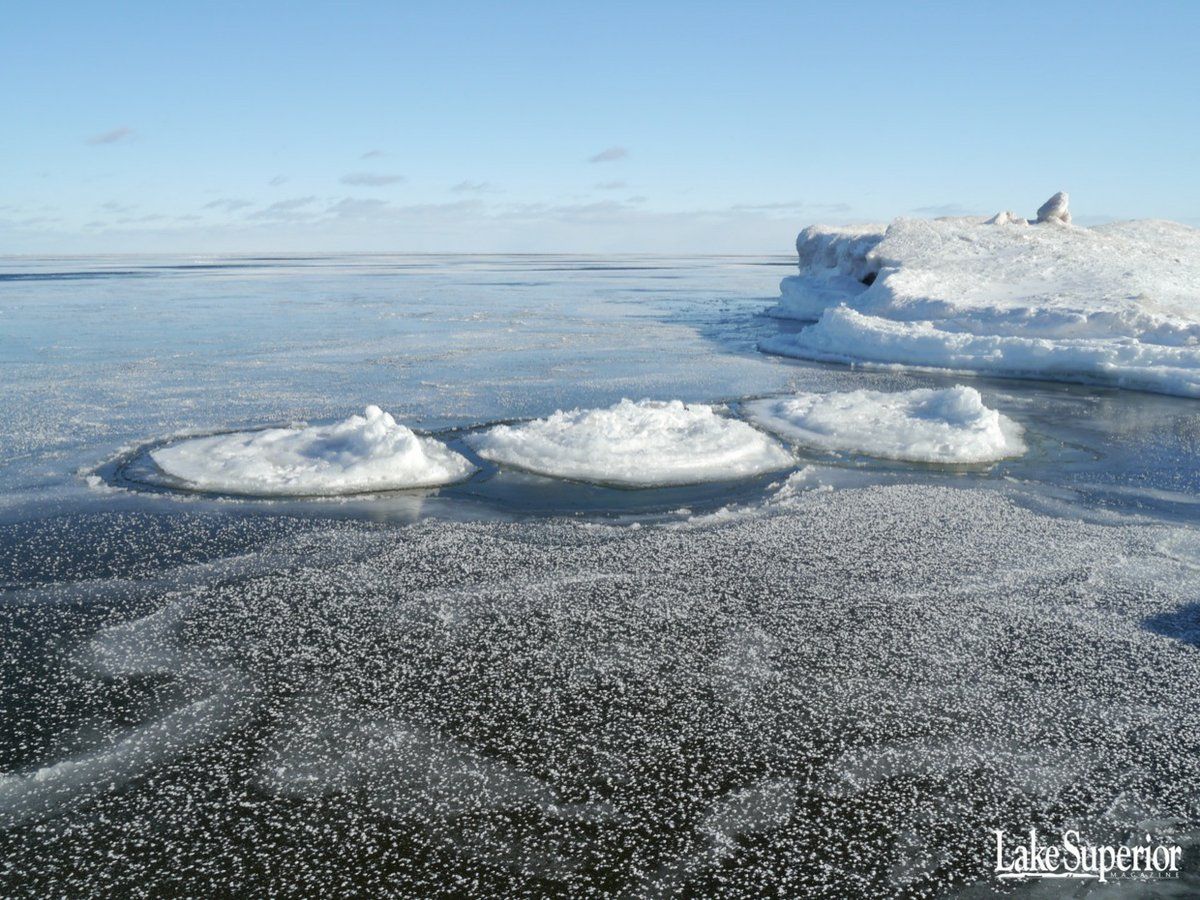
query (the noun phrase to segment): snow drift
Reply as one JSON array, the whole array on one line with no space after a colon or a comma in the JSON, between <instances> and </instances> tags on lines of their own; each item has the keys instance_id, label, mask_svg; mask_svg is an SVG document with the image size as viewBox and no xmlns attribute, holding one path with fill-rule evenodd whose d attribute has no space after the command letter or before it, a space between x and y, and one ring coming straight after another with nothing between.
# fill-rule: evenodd
<instances>
[{"instance_id":1,"label":"snow drift","mask_svg":"<svg viewBox=\"0 0 1200 900\"><path fill-rule=\"evenodd\" d=\"M824 360L924 366L1102 384L1200 397L1200 230L1165 221L1132 221L1085 228L1071 225L1066 195L1056 195L1039 210L1039 221L1031 223L1010 213L983 218L898 219L888 226L806 228L797 239L801 273L784 279L774 315L816 322L799 332L770 338L760 345L765 352Z\"/></svg>"},{"instance_id":2,"label":"snow drift","mask_svg":"<svg viewBox=\"0 0 1200 900\"><path fill-rule=\"evenodd\" d=\"M1022 454L1025 450L1020 425L986 406L976 389L959 385L945 390L922 389L900 392L857 391L825 394L803 393L787 397L758 400L745 404L748 417L762 427L802 444L826 450L853 452L899 460L944 463L982 463Z\"/></svg>"},{"instance_id":3,"label":"snow drift","mask_svg":"<svg viewBox=\"0 0 1200 900\"><path fill-rule=\"evenodd\" d=\"M151 457L163 471L197 489L263 496L318 496L436 486L462 480L474 472L474 465L435 439L419 436L376 406L368 406L363 416L355 415L332 425L291 428L274 428L191 439L151 451Z\"/></svg>"},{"instance_id":4,"label":"snow drift","mask_svg":"<svg viewBox=\"0 0 1200 900\"><path fill-rule=\"evenodd\" d=\"M643 400L637 403L626 399L607 409L559 411L549 417L517 425L501 425L467 439L474 449L487 460L550 476L633 487L685 484L747 477L793 465L794 459L782 446L746 423L723 417L708 405Z\"/></svg>"}]
</instances>

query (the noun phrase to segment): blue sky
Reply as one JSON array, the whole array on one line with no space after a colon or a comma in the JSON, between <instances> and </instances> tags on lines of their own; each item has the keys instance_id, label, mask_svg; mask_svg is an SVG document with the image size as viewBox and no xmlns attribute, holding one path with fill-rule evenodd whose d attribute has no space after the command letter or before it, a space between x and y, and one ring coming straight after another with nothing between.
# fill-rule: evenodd
<instances>
[{"instance_id":1,"label":"blue sky","mask_svg":"<svg viewBox=\"0 0 1200 900\"><path fill-rule=\"evenodd\" d=\"M1015 209L1029 215L1054 190L1068 189L1080 220L1161 216L1200 225L1200 129L1193 111L1200 80L1200 3L511 3L29 3L8 5L0 32L0 253L388 250L788 251L799 227L812 223Z\"/></svg>"}]
</instances>

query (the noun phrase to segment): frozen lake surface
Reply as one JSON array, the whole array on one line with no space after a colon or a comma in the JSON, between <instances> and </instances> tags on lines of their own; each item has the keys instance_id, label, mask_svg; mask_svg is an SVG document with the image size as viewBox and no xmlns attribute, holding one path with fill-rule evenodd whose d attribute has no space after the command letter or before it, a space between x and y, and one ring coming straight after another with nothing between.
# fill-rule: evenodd
<instances>
[{"instance_id":1,"label":"frozen lake surface","mask_svg":"<svg viewBox=\"0 0 1200 900\"><path fill-rule=\"evenodd\" d=\"M801 325L766 315L794 257L346 256L266 259L5 259L0 267L0 663L4 687L0 757L0 890L4 895L350 893L601 896L926 896L990 890L992 831L1080 829L1093 843L1124 842L1147 830L1186 847L1183 878L1140 887L1169 894L1200 890L1200 531L1200 405L1189 399L1066 384L854 369L758 353L757 344L794 335ZM712 404L744 420L743 402L797 392L946 389L959 383L1022 428L1026 454L990 465L940 466L794 446L795 465L736 481L635 490L550 478L496 464L471 450L484 428L642 398ZM373 404L467 457L478 471L442 488L327 499L260 499L182 490L149 454L186 436L341 420Z\"/></svg>"}]
</instances>

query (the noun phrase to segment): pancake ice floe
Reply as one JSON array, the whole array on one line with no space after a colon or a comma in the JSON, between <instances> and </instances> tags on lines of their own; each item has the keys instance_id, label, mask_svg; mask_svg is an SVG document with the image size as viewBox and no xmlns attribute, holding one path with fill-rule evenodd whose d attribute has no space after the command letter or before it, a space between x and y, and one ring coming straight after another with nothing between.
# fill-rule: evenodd
<instances>
[{"instance_id":1,"label":"pancake ice floe","mask_svg":"<svg viewBox=\"0 0 1200 900\"><path fill-rule=\"evenodd\" d=\"M419 436L377 406L368 406L364 413L330 425L267 429L193 438L153 450L150 455L160 469L194 489L261 496L321 496L438 486L466 479L476 468L464 457L433 438Z\"/></svg>"},{"instance_id":2,"label":"pancake ice floe","mask_svg":"<svg viewBox=\"0 0 1200 900\"><path fill-rule=\"evenodd\" d=\"M977 389L960 385L946 389L919 389L899 392L859 391L824 393L806 393L748 402L745 409L750 419L762 427L803 445L831 451L852 452L891 459L937 463L982 463L1023 454L1026 450L1020 425L985 405Z\"/></svg>"},{"instance_id":3,"label":"pancake ice floe","mask_svg":"<svg viewBox=\"0 0 1200 900\"><path fill-rule=\"evenodd\" d=\"M515 425L501 425L472 436L468 442L484 458L506 465L554 477L632 487L684 484L737 479L792 466L794 457L773 439L745 423L721 415L709 405L644 400L635 402L625 399L609 408L559 411L549 417Z\"/></svg>"}]
</instances>

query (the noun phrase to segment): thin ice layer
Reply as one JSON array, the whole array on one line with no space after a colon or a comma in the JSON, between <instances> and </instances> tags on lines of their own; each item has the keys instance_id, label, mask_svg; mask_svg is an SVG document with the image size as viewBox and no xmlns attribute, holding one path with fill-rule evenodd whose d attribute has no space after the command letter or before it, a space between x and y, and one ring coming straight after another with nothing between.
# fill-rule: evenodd
<instances>
[{"instance_id":1,"label":"thin ice layer","mask_svg":"<svg viewBox=\"0 0 1200 900\"><path fill-rule=\"evenodd\" d=\"M368 406L363 416L355 415L331 425L296 428L275 428L192 439L154 450L150 456L163 471L197 489L255 495L303 496L336 495L372 491L436 486L461 480L471 474L475 466L434 438L420 437L376 406Z\"/></svg>"},{"instance_id":2,"label":"thin ice layer","mask_svg":"<svg viewBox=\"0 0 1200 900\"><path fill-rule=\"evenodd\" d=\"M468 439L483 458L549 476L636 487L706 482L746 477L790 466L795 461L781 445L745 423L723 417L708 405L624 399L610 408L554 412L552 416L517 425L500 425Z\"/></svg>"},{"instance_id":3,"label":"thin ice layer","mask_svg":"<svg viewBox=\"0 0 1200 900\"><path fill-rule=\"evenodd\" d=\"M799 357L937 367L1100 383L1188 396L1200 396L1200 231L1168 221L1139 221L1084 228L1053 222L1031 225L1007 215L990 221L974 218L894 221L886 230L809 228L798 239L802 273L783 280L776 316L818 321L813 327L763 341L762 350Z\"/></svg>"},{"instance_id":4,"label":"thin ice layer","mask_svg":"<svg viewBox=\"0 0 1200 900\"><path fill-rule=\"evenodd\" d=\"M976 389L959 385L945 390L921 389L899 392L858 391L827 393L806 393L754 401L745 405L749 417L758 425L793 441L826 450L853 452L901 460L944 463L981 463L1019 455L1025 451L1021 428L1010 419L987 407Z\"/></svg>"}]
</instances>

